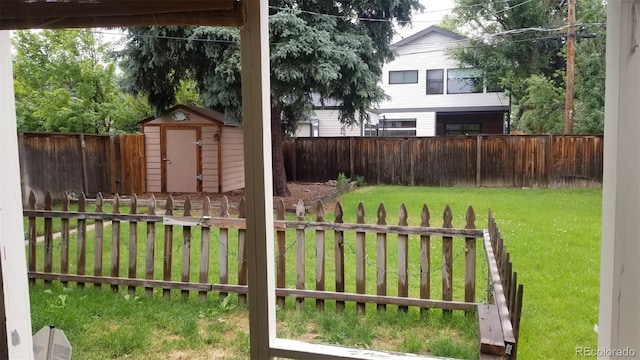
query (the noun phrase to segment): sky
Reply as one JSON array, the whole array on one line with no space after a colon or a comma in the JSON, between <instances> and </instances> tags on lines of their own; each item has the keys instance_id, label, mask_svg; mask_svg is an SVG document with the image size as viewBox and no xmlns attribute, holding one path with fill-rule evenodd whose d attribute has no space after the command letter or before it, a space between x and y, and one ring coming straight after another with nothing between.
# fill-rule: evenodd
<instances>
[{"instance_id":1,"label":"sky","mask_svg":"<svg viewBox=\"0 0 640 360\"><path fill-rule=\"evenodd\" d=\"M455 6L455 0L422 0L420 1L424 8L423 12L420 14L414 14L412 18L412 24L407 26L404 28L396 28L399 34L395 37L393 43L422 30L432 25L437 25L446 14L450 13L451 9Z\"/></svg>"}]
</instances>

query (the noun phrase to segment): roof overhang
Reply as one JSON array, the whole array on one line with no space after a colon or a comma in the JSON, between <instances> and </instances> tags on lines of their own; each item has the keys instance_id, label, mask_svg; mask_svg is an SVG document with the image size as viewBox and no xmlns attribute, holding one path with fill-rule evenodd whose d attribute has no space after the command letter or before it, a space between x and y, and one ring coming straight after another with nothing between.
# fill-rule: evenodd
<instances>
[{"instance_id":1,"label":"roof overhang","mask_svg":"<svg viewBox=\"0 0 640 360\"><path fill-rule=\"evenodd\" d=\"M59 28L123 27L177 25L226 26L238 27L244 24L246 17L245 2L236 0L0 0L0 30L40 28L54 29Z\"/></svg>"}]
</instances>

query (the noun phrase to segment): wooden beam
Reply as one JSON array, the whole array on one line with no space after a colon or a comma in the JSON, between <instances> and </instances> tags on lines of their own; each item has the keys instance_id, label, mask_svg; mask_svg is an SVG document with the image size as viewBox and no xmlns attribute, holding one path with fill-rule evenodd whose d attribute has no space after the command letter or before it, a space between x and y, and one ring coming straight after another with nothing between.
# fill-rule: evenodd
<instances>
[{"instance_id":1,"label":"wooden beam","mask_svg":"<svg viewBox=\"0 0 640 360\"><path fill-rule=\"evenodd\" d=\"M489 275L490 285L493 290L493 296L501 321L505 344L510 345L514 345L516 340L511 322L503 287L501 280L497 262L495 256L496 256L491 243L491 239L488 231L485 231L484 244L489 270Z\"/></svg>"},{"instance_id":2,"label":"wooden beam","mask_svg":"<svg viewBox=\"0 0 640 360\"><path fill-rule=\"evenodd\" d=\"M190 283L175 281L140 279L129 278L109 276L101 276L81 275L39 272L29 271L27 277L34 279L38 279L62 281L68 281L84 283L104 284L139 287L188 290L201 291L212 291L213 285L209 283Z\"/></svg>"},{"instance_id":3,"label":"wooden beam","mask_svg":"<svg viewBox=\"0 0 640 360\"><path fill-rule=\"evenodd\" d=\"M478 304L477 308L478 328L478 335L481 353L502 356L504 355L506 349L500 319L496 305L492 304Z\"/></svg>"}]
</instances>

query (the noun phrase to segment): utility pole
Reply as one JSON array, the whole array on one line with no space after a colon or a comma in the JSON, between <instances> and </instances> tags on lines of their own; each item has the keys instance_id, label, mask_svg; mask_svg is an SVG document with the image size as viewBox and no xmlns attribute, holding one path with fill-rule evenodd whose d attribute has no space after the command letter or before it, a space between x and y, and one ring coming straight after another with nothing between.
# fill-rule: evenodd
<instances>
[{"instance_id":1,"label":"utility pole","mask_svg":"<svg viewBox=\"0 0 640 360\"><path fill-rule=\"evenodd\" d=\"M565 119L564 134L573 134L574 98L574 82L575 74L574 70L575 54L575 45L576 41L575 30L576 17L575 12L576 4L576 0L569 0L568 7L568 22L567 37L566 82L565 109Z\"/></svg>"}]
</instances>

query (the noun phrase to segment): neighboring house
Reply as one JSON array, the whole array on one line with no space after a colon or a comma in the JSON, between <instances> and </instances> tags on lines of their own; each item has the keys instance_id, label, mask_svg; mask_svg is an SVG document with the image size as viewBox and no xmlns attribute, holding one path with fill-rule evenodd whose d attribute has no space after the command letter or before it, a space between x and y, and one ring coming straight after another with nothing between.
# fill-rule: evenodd
<instances>
[{"instance_id":1,"label":"neighboring house","mask_svg":"<svg viewBox=\"0 0 640 360\"><path fill-rule=\"evenodd\" d=\"M320 100L320 96L313 95L314 114L310 120L299 122L297 126L296 137L326 137L349 136L361 136L365 134L365 130L364 126L356 125L351 126L341 124L338 120L339 116L340 104L332 99L325 99L323 104ZM374 124L378 122L378 115L373 112L369 112L370 122Z\"/></svg>"},{"instance_id":2,"label":"neighboring house","mask_svg":"<svg viewBox=\"0 0 640 360\"><path fill-rule=\"evenodd\" d=\"M447 53L448 49L458 46L464 46L467 38L436 26L431 26L390 46L395 53L395 59L384 66L381 86L390 99L381 103L377 109L373 109L370 124L338 132L341 128L337 120L339 103L325 104L324 108L316 105L316 115L311 122L300 127L297 135L301 137L318 136L422 136L476 134L501 134L505 132L507 118L509 111L509 99L505 92L489 89L484 86L481 72L476 69L462 68Z\"/></svg>"},{"instance_id":3,"label":"neighboring house","mask_svg":"<svg viewBox=\"0 0 640 360\"><path fill-rule=\"evenodd\" d=\"M220 193L244 188L244 164L243 130L233 125L226 125L224 115L214 110L186 105L176 105L158 117L151 117L140 122L145 136L147 192L207 192Z\"/></svg>"}]
</instances>

